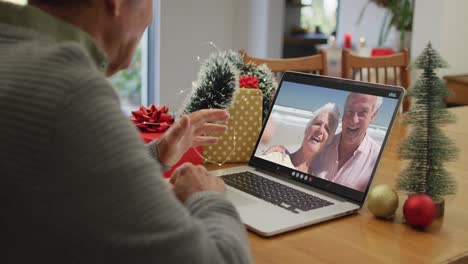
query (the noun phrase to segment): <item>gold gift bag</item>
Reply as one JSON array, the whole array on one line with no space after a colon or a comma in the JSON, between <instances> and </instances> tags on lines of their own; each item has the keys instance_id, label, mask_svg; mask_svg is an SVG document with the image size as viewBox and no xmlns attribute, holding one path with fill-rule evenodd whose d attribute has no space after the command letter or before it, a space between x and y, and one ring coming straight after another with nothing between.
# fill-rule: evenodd
<instances>
[{"instance_id":1,"label":"gold gift bag","mask_svg":"<svg viewBox=\"0 0 468 264\"><path fill-rule=\"evenodd\" d=\"M203 154L206 162L224 163L225 162L245 162L249 161L252 152L259 135L262 125L262 108L263 102L262 91L258 89L244 88L240 88L240 92L236 96L232 105L229 111L230 115L230 119L223 123L228 125L228 130L220 136L218 143L209 146L205 146Z\"/></svg>"}]
</instances>

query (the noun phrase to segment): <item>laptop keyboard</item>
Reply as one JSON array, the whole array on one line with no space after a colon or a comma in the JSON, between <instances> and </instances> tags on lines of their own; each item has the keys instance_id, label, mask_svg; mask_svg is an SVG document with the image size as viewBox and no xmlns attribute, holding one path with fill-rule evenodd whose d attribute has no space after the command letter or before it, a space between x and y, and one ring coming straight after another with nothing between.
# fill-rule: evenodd
<instances>
[{"instance_id":1,"label":"laptop keyboard","mask_svg":"<svg viewBox=\"0 0 468 264\"><path fill-rule=\"evenodd\" d=\"M247 171L222 176L222 178L226 184L261 199L295 213L299 213L298 209L305 212L327 206L332 205L333 203L309 194L300 191L279 183Z\"/></svg>"}]
</instances>

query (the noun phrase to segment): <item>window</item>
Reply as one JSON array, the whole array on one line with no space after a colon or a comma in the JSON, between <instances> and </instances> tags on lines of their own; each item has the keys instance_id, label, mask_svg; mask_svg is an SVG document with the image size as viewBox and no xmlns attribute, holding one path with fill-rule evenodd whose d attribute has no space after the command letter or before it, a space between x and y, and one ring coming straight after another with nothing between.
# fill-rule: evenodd
<instances>
[{"instance_id":1,"label":"window","mask_svg":"<svg viewBox=\"0 0 468 264\"><path fill-rule=\"evenodd\" d=\"M316 45L322 44L326 44L330 35L336 35L337 29L337 25L339 0L286 0L285 31L285 36L283 50L283 57L288 58L305 56L317 54L317 49Z\"/></svg>"},{"instance_id":2,"label":"window","mask_svg":"<svg viewBox=\"0 0 468 264\"><path fill-rule=\"evenodd\" d=\"M142 53L144 46L141 42L135 53L130 66L128 69L121 71L110 78L110 80L117 92L120 98L122 110L124 113L129 114L133 110L137 110L140 104L146 104L146 102L142 102L144 97L142 93L146 93L147 87L143 87L143 80ZM142 42L147 39L143 38Z\"/></svg>"},{"instance_id":3,"label":"window","mask_svg":"<svg viewBox=\"0 0 468 264\"><path fill-rule=\"evenodd\" d=\"M151 103L159 104L158 100L159 96L159 34L160 0L153 0L154 14L154 20L143 37L135 53L129 68L118 73L110 78L110 80L117 92L120 98L122 110L125 114L130 115L130 112L139 108L139 105L148 105ZM17 4L26 4L28 0L5 0ZM149 76L148 72L154 73Z\"/></svg>"},{"instance_id":4,"label":"window","mask_svg":"<svg viewBox=\"0 0 468 264\"><path fill-rule=\"evenodd\" d=\"M122 110L125 114L130 115L132 111L138 109L140 105L148 105L152 103L159 105L159 36L160 0L154 0L153 4L154 8L154 19L150 26L142 38L140 45L135 53L129 68L118 73L112 77L110 79L120 97Z\"/></svg>"},{"instance_id":5,"label":"window","mask_svg":"<svg viewBox=\"0 0 468 264\"><path fill-rule=\"evenodd\" d=\"M337 20L337 16L338 0L301 0L301 15L300 22L301 28L306 29L306 31L318 33L331 34L336 32Z\"/></svg>"},{"instance_id":6,"label":"window","mask_svg":"<svg viewBox=\"0 0 468 264\"><path fill-rule=\"evenodd\" d=\"M27 0L4 0L2 1L10 2L15 4L24 5L27 3Z\"/></svg>"}]
</instances>

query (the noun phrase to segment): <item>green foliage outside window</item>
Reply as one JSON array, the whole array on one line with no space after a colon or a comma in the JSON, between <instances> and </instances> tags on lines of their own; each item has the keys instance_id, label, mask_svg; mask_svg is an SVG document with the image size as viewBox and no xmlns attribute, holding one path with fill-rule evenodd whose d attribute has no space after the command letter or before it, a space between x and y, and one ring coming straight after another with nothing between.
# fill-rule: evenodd
<instances>
[{"instance_id":1,"label":"green foliage outside window","mask_svg":"<svg viewBox=\"0 0 468 264\"><path fill-rule=\"evenodd\" d=\"M315 32L317 27L319 27L321 32L326 34L330 34L336 31L337 13L338 0L302 0L301 3L303 6L301 9L301 28L305 29L308 32Z\"/></svg>"},{"instance_id":2,"label":"green foliage outside window","mask_svg":"<svg viewBox=\"0 0 468 264\"><path fill-rule=\"evenodd\" d=\"M109 79L118 93L122 101L122 107L125 112L128 108L133 109L137 109L141 102L141 89L142 85L141 74L141 50L140 46L136 51L131 64L129 68L125 70L121 71Z\"/></svg>"},{"instance_id":3,"label":"green foliage outside window","mask_svg":"<svg viewBox=\"0 0 468 264\"><path fill-rule=\"evenodd\" d=\"M394 26L399 33L400 43L400 50L404 48L410 48L405 46L407 36L404 32L412 32L413 16L414 4L414 0L368 0L361 11L357 22L358 26L361 22L365 12L368 6L373 3L380 7L386 8L386 11L382 21L382 23L379 35L378 45L381 46L384 44L389 34L391 28Z\"/></svg>"}]
</instances>

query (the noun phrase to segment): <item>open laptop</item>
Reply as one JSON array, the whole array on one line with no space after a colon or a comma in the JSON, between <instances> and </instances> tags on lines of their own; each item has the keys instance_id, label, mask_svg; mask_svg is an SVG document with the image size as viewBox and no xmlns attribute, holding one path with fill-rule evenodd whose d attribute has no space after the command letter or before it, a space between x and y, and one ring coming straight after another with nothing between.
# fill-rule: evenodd
<instances>
[{"instance_id":1,"label":"open laptop","mask_svg":"<svg viewBox=\"0 0 468 264\"><path fill-rule=\"evenodd\" d=\"M261 131L248 165L213 171L217 176L221 176L226 183L228 199L233 202L247 228L263 236L270 236L357 212L362 207L374 176L393 122L398 111L404 94L404 89L400 87L368 83L294 72L286 72L282 77L266 122ZM352 141L352 137L358 137L361 132L366 136L361 145L346 163L338 165L338 149L342 136ZM368 127L364 130L366 117L373 114L373 110L366 110L369 106L358 99L367 95L380 97L382 103ZM291 154L295 153L315 153L307 171L302 167L295 168L294 163L301 159ZM317 114L317 109L327 104L331 110L329 103L333 103L339 110L340 114L334 118ZM279 151L275 154L264 154L271 146L288 151ZM345 110L347 98L351 92L353 98ZM307 130L310 123L314 126L314 130ZM317 127L321 127L321 132L317 132ZM335 132L333 123L337 124ZM342 121L346 115L346 122Z\"/></svg>"}]
</instances>

